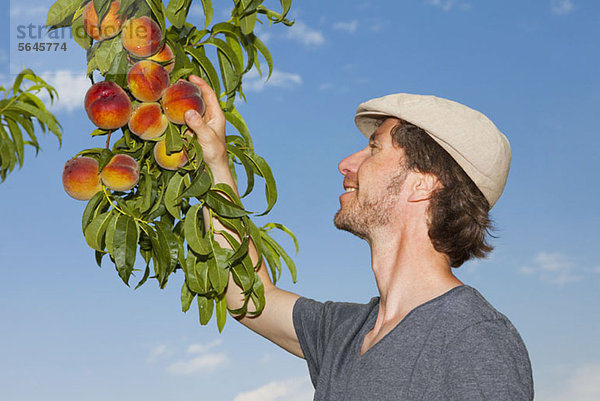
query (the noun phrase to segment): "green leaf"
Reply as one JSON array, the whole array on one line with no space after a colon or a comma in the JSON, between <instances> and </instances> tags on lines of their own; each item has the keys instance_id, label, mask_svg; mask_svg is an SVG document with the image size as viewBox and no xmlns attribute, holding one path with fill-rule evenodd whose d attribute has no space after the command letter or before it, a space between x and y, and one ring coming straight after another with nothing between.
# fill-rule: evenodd
<instances>
[{"instance_id":1,"label":"green leaf","mask_svg":"<svg viewBox=\"0 0 600 401\"><path fill-rule=\"evenodd\" d=\"M206 193L210 188L211 184L211 180L210 176L206 170L201 170L192 181L189 187L179 196L184 197L200 197Z\"/></svg>"},{"instance_id":2,"label":"green leaf","mask_svg":"<svg viewBox=\"0 0 600 401\"><path fill-rule=\"evenodd\" d=\"M115 264L118 271L119 275L125 284L129 285L128 282L132 272L136 257L139 234L139 229L134 219L126 215L119 215L115 228L113 250L114 248L114 254Z\"/></svg>"},{"instance_id":3,"label":"green leaf","mask_svg":"<svg viewBox=\"0 0 600 401\"><path fill-rule=\"evenodd\" d=\"M94 53L94 56L98 66L99 70L102 75L106 74L111 68L118 54L123 52L123 48L122 43L120 36L113 37L114 38L100 42L100 44Z\"/></svg>"},{"instance_id":4,"label":"green leaf","mask_svg":"<svg viewBox=\"0 0 600 401\"><path fill-rule=\"evenodd\" d=\"M61 129L56 119L52 114L45 110L39 109L29 104L18 101L14 101L9 109L10 110L14 110L20 113L24 114L28 114L33 116L38 119L39 122L47 126L59 139L62 137Z\"/></svg>"},{"instance_id":5,"label":"green leaf","mask_svg":"<svg viewBox=\"0 0 600 401\"><path fill-rule=\"evenodd\" d=\"M187 282L184 282L181 289L181 297L182 311L186 313L189 309L193 300L196 295L192 292L191 292L186 283Z\"/></svg>"},{"instance_id":6,"label":"green leaf","mask_svg":"<svg viewBox=\"0 0 600 401\"><path fill-rule=\"evenodd\" d=\"M207 255L211 253L211 250L209 241L204 235L202 226L203 224L200 220L202 217L202 212L201 205L196 204L191 207L186 214L184 221L184 235L188 244L193 251L201 255Z\"/></svg>"},{"instance_id":7,"label":"green leaf","mask_svg":"<svg viewBox=\"0 0 600 401\"><path fill-rule=\"evenodd\" d=\"M257 13L253 13L249 15L240 19L240 25L242 32L246 35L247 35L253 32L257 19Z\"/></svg>"},{"instance_id":8,"label":"green leaf","mask_svg":"<svg viewBox=\"0 0 600 401\"><path fill-rule=\"evenodd\" d=\"M261 232L263 243L268 244L285 262L292 276L293 283L297 281L297 272L295 264L280 244L270 237L265 231Z\"/></svg>"},{"instance_id":9,"label":"green leaf","mask_svg":"<svg viewBox=\"0 0 600 401\"><path fill-rule=\"evenodd\" d=\"M134 289L138 289L140 287L146 282L149 277L150 271L149 264L147 264L145 268L144 274L142 278L139 282Z\"/></svg>"},{"instance_id":10,"label":"green leaf","mask_svg":"<svg viewBox=\"0 0 600 401\"><path fill-rule=\"evenodd\" d=\"M212 0L202 0L202 4L204 13L204 17L205 21L204 27L207 28L210 24L212 20L213 14L213 9Z\"/></svg>"},{"instance_id":11,"label":"green leaf","mask_svg":"<svg viewBox=\"0 0 600 401\"><path fill-rule=\"evenodd\" d=\"M223 329L226 322L227 315L227 311L226 300L225 296L221 296L221 297L217 299L216 304L217 326L220 333L221 333Z\"/></svg>"},{"instance_id":12,"label":"green leaf","mask_svg":"<svg viewBox=\"0 0 600 401\"><path fill-rule=\"evenodd\" d=\"M242 66L237 57L235 52L229 44L221 39L212 37L205 41L205 45L210 44L216 47L221 51L222 51L227 58L233 66L235 72L238 73L242 70Z\"/></svg>"},{"instance_id":13,"label":"green leaf","mask_svg":"<svg viewBox=\"0 0 600 401\"><path fill-rule=\"evenodd\" d=\"M21 130L17 124L11 119L7 119L6 121L8 125L11 136L15 145L17 157L18 162L20 167L22 167L24 158L24 143L22 134Z\"/></svg>"},{"instance_id":14,"label":"green leaf","mask_svg":"<svg viewBox=\"0 0 600 401\"><path fill-rule=\"evenodd\" d=\"M84 236L89 246L94 249L98 251L104 251L105 245L104 239L105 235L106 228L111 220L114 216L111 210L106 212L102 213L95 217L84 230Z\"/></svg>"},{"instance_id":15,"label":"green leaf","mask_svg":"<svg viewBox=\"0 0 600 401\"><path fill-rule=\"evenodd\" d=\"M274 228L276 228L282 231L283 231L291 237L293 241L295 246L296 252L297 254L299 251L299 247L298 242L296 237L291 230L282 224L278 223L268 223L263 226L264 231L268 231Z\"/></svg>"},{"instance_id":16,"label":"green leaf","mask_svg":"<svg viewBox=\"0 0 600 401\"><path fill-rule=\"evenodd\" d=\"M262 176L265 180L265 192L268 205L266 210L262 213L257 216L261 216L267 214L272 208L275 204L277 199L277 190L275 181L271 170L269 166L263 158L253 153L245 153L250 158L257 168L260 176Z\"/></svg>"},{"instance_id":17,"label":"green leaf","mask_svg":"<svg viewBox=\"0 0 600 401\"><path fill-rule=\"evenodd\" d=\"M163 33L166 32L165 17L165 9L162 0L145 0L146 4L148 5L151 10Z\"/></svg>"},{"instance_id":18,"label":"green leaf","mask_svg":"<svg viewBox=\"0 0 600 401\"><path fill-rule=\"evenodd\" d=\"M233 251L230 249L221 248L214 242L214 257L207 259L208 269L208 275L210 282L217 293L218 294L222 294L227 286L229 275L229 265L227 262Z\"/></svg>"},{"instance_id":19,"label":"green leaf","mask_svg":"<svg viewBox=\"0 0 600 401\"><path fill-rule=\"evenodd\" d=\"M138 186L138 192L136 202L136 206L138 210L142 213L146 212L152 205L153 185L153 177L149 174L146 165L141 170L141 177L140 182Z\"/></svg>"},{"instance_id":20,"label":"green leaf","mask_svg":"<svg viewBox=\"0 0 600 401\"><path fill-rule=\"evenodd\" d=\"M88 36L84 29L83 24L82 17L81 15L72 21L72 31L73 39L85 50L91 49L92 44L92 38Z\"/></svg>"},{"instance_id":21,"label":"green leaf","mask_svg":"<svg viewBox=\"0 0 600 401\"><path fill-rule=\"evenodd\" d=\"M58 0L51 6L48 12L47 16L46 25L50 27L54 26L59 27L65 26L69 26L70 24L65 25L66 21L70 22L73 16L81 4L83 0Z\"/></svg>"},{"instance_id":22,"label":"green leaf","mask_svg":"<svg viewBox=\"0 0 600 401\"><path fill-rule=\"evenodd\" d=\"M164 198L165 206L168 212L175 218L181 220L181 200L179 196L183 191L185 182L184 181L184 176L180 174L174 174L168 183Z\"/></svg>"},{"instance_id":23,"label":"green leaf","mask_svg":"<svg viewBox=\"0 0 600 401\"><path fill-rule=\"evenodd\" d=\"M210 190L206 195L205 200L207 205L212 209L219 215L227 217L239 217L248 215L250 213L234 203L226 199L222 196L216 191Z\"/></svg>"},{"instance_id":24,"label":"green leaf","mask_svg":"<svg viewBox=\"0 0 600 401\"><path fill-rule=\"evenodd\" d=\"M273 68L273 60L271 55L267 47L258 37L253 34L249 34L249 39L254 47L262 54L266 61L269 68L269 72L267 78L268 80L272 74ZM258 60L258 58L255 59Z\"/></svg>"},{"instance_id":25,"label":"green leaf","mask_svg":"<svg viewBox=\"0 0 600 401\"><path fill-rule=\"evenodd\" d=\"M240 114L237 110L233 109L234 110L229 110L225 112L226 121L233 125L236 130L240 133L246 142L246 145L252 152L253 148L253 143L249 133L249 130L244 120Z\"/></svg>"},{"instance_id":26,"label":"green leaf","mask_svg":"<svg viewBox=\"0 0 600 401\"><path fill-rule=\"evenodd\" d=\"M191 4L191 0L169 0L166 10L166 15L169 20L171 24L178 28L182 28L184 24Z\"/></svg>"},{"instance_id":27,"label":"green leaf","mask_svg":"<svg viewBox=\"0 0 600 401\"><path fill-rule=\"evenodd\" d=\"M166 151L168 155L174 152L178 152L182 150L184 145L184 141L181 136L179 130L175 124L170 122L166 131Z\"/></svg>"},{"instance_id":28,"label":"green leaf","mask_svg":"<svg viewBox=\"0 0 600 401\"><path fill-rule=\"evenodd\" d=\"M210 299L204 296L199 295L197 298L199 313L199 319L201 325L207 325L210 320L212 316L214 307L214 303L213 299Z\"/></svg>"},{"instance_id":29,"label":"green leaf","mask_svg":"<svg viewBox=\"0 0 600 401\"><path fill-rule=\"evenodd\" d=\"M254 186L254 171L252 162L246 155L243 151L234 146L228 146L228 151L234 155L240 161L244 168L246 175L247 186L245 191L241 198L243 198L249 194L250 194Z\"/></svg>"},{"instance_id":30,"label":"green leaf","mask_svg":"<svg viewBox=\"0 0 600 401\"><path fill-rule=\"evenodd\" d=\"M84 233L86 228L93 219L95 217L100 213L106 210L108 206L108 202L105 197L104 192L100 191L94 195L88 202L82 216L82 230Z\"/></svg>"},{"instance_id":31,"label":"green leaf","mask_svg":"<svg viewBox=\"0 0 600 401\"><path fill-rule=\"evenodd\" d=\"M174 272L177 265L179 249L176 236L173 234L172 229L168 224L159 221L154 223L156 235L151 237L153 248L153 254L158 265L158 271L156 271L157 267L155 264L155 273L158 279L160 288L164 288L167 282L169 275Z\"/></svg>"},{"instance_id":32,"label":"green leaf","mask_svg":"<svg viewBox=\"0 0 600 401\"><path fill-rule=\"evenodd\" d=\"M221 95L221 89L220 85L219 76L217 72L212 63L205 54L203 49L197 48L187 47L185 51L193 57L198 63L206 75L207 79L207 83L211 86L219 98Z\"/></svg>"}]
</instances>

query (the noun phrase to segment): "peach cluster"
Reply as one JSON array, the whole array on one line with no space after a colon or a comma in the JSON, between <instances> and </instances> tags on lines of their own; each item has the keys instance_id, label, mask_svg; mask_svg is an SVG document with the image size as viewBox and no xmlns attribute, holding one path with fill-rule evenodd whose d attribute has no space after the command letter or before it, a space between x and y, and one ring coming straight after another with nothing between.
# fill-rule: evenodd
<instances>
[{"instance_id":1,"label":"peach cluster","mask_svg":"<svg viewBox=\"0 0 600 401\"><path fill-rule=\"evenodd\" d=\"M160 27L152 18L145 16L130 18L120 17L120 1L112 1L104 18L99 23L93 0L83 9L83 23L86 33L94 40L101 41L113 38L120 34L120 39L131 63L126 76L127 86L125 90L114 82L106 81L93 84L86 93L84 106L88 116L94 125L105 130L114 130L127 126L130 132L145 141L156 141L153 154L158 165L163 169L176 170L189 162L185 150L167 154L165 139L161 138L171 123L180 125L185 124L184 113L191 108L203 115L205 108L200 87L183 79L170 85L170 76L175 64L174 51L164 40ZM118 154L99 172L98 161L89 157L77 157L66 162L63 174L63 182L66 192L75 199L88 200L102 188L102 184L114 191L128 191L135 187L139 179L139 167L136 160L126 154Z\"/></svg>"},{"instance_id":2,"label":"peach cluster","mask_svg":"<svg viewBox=\"0 0 600 401\"><path fill-rule=\"evenodd\" d=\"M89 200L98 192L102 190L102 184L114 191L129 191L139 182L139 167L137 161L131 156L124 154L116 154L112 158L100 172L98 160L87 156L76 157L67 161L63 169L62 178L63 186L68 195L78 200Z\"/></svg>"}]
</instances>

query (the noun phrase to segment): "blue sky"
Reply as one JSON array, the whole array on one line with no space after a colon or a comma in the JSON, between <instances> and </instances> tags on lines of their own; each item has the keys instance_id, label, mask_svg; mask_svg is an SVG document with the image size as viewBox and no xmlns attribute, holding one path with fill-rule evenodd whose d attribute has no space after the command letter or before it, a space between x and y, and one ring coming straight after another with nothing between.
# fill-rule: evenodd
<instances>
[{"instance_id":1,"label":"blue sky","mask_svg":"<svg viewBox=\"0 0 600 401\"><path fill-rule=\"evenodd\" d=\"M432 94L460 101L487 114L512 142L513 161L505 193L491 212L498 228L495 251L488 259L463 265L456 273L465 282L475 287L516 325L529 349L538 401L600 400L600 260L598 160L600 156L599 4L588 0L489 1L433 0L320 2L295 0L292 9L295 27L265 26L259 32L273 53L276 71L267 84L254 75L245 80L248 103L237 104L251 129L257 152L265 157L275 172L280 196L274 211L260 222L275 221L287 224L298 236L301 248L295 259L299 270L297 285L285 274L281 287L315 299L366 302L376 294L367 244L331 225L343 187L336 163L366 144L352 122L357 105L367 99L397 92ZM58 87L62 99L53 108L65 130L62 149L53 136L41 137L42 153L27 152L24 168L13 172L0 187L0 345L0 399L14 401L43 400L170 399L190 400L202 398L231 401L311 400L312 391L304 361L287 354L230 319L221 335L212 321L206 328L199 325L195 310L182 314L178 297L182 276L174 277L163 292L152 282L135 291L125 287L109 264L99 270L81 232L80 219L85 204L65 195L60 178L64 162L82 149L101 145L88 135L93 129L80 104L88 84L82 76L86 56L70 41L68 54L23 59L16 52L15 26L23 22L43 23L50 1L36 0L27 3L11 0L11 14L5 13L0 34L0 81L6 84L25 61ZM260 188L246 206L258 210L264 203ZM198 7L192 9L192 21L201 21Z\"/></svg>"}]
</instances>

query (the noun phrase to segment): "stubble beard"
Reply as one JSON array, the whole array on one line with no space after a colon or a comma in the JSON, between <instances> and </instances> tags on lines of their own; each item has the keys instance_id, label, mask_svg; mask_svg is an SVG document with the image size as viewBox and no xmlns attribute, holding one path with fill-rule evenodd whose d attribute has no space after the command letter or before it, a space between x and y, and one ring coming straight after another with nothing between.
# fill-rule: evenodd
<instances>
[{"instance_id":1,"label":"stubble beard","mask_svg":"<svg viewBox=\"0 0 600 401\"><path fill-rule=\"evenodd\" d=\"M375 228L389 225L393 209L397 203L399 194L401 190L407 175L406 171L401 171L397 176L393 177L387 187L386 193L378 199L374 200L363 200L359 199L359 189L354 193L356 198L343 208L341 206L334 216L334 226L339 229L347 231L363 239L368 239Z\"/></svg>"}]
</instances>

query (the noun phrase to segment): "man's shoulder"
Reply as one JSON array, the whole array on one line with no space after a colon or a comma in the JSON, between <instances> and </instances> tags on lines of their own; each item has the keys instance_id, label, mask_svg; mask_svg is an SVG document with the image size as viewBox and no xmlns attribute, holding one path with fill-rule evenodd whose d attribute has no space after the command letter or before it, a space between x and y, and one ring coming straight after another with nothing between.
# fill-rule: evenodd
<instances>
[{"instance_id":1,"label":"man's shoulder","mask_svg":"<svg viewBox=\"0 0 600 401\"><path fill-rule=\"evenodd\" d=\"M482 334L492 331L498 335L498 334L516 337L517 341L521 341L519 334L507 316L500 312L477 290L467 285L456 288L451 297L447 297L438 311L436 320L438 327L443 327L448 336L447 340L452 341L453 336L462 336L468 333L472 335L477 334Z\"/></svg>"}]
</instances>

